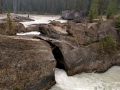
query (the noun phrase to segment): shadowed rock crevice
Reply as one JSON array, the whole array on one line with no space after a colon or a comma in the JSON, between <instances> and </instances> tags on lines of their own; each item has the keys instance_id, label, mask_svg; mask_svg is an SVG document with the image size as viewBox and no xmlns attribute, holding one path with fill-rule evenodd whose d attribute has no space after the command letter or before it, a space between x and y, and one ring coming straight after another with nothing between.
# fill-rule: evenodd
<instances>
[{"instance_id":1,"label":"shadowed rock crevice","mask_svg":"<svg viewBox=\"0 0 120 90\"><path fill-rule=\"evenodd\" d=\"M63 56L61 51L58 46L55 45L49 42L47 42L51 45L52 48L52 52L54 56L54 57L56 60L57 61L56 68L62 69L66 71L67 69L67 65L65 65L64 57Z\"/></svg>"}]
</instances>

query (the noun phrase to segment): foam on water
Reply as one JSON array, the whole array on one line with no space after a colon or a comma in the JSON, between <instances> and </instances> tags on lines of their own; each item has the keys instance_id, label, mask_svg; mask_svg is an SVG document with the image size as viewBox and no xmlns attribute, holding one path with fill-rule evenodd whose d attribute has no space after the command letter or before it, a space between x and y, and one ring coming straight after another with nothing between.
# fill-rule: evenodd
<instances>
[{"instance_id":1,"label":"foam on water","mask_svg":"<svg viewBox=\"0 0 120 90\"><path fill-rule=\"evenodd\" d=\"M49 22L55 20L56 21L60 21L62 23L66 22L66 20L62 20L58 19L61 17L58 15L30 15L30 18L35 20L36 21L32 21L20 22L26 27L30 26L28 25L35 26L32 24L46 24L51 23ZM21 32L22 33L17 33L17 35L38 35L41 33L36 31L32 31L30 32L25 32L27 33ZM23 15L25 14L19 16L24 16L24 17L28 15Z\"/></svg>"},{"instance_id":2,"label":"foam on water","mask_svg":"<svg viewBox=\"0 0 120 90\"><path fill-rule=\"evenodd\" d=\"M30 31L32 32L27 32L23 33L25 32L17 33L17 35L39 35L41 33L36 31Z\"/></svg>"},{"instance_id":3,"label":"foam on water","mask_svg":"<svg viewBox=\"0 0 120 90\"><path fill-rule=\"evenodd\" d=\"M47 24L51 22L49 21L57 20L55 21L60 21L62 23L66 22L66 20L62 20L58 19L60 18L60 16L54 15L31 15L30 18L36 20L34 21L20 22L23 24L24 24L25 27L27 27L32 24Z\"/></svg>"},{"instance_id":4,"label":"foam on water","mask_svg":"<svg viewBox=\"0 0 120 90\"><path fill-rule=\"evenodd\" d=\"M55 72L56 85L55 85L49 90L120 90L120 67L116 66L113 67L106 72L101 74L95 73L85 73L79 74L72 76L67 76L66 72L65 71L60 69L56 69Z\"/></svg>"}]
</instances>

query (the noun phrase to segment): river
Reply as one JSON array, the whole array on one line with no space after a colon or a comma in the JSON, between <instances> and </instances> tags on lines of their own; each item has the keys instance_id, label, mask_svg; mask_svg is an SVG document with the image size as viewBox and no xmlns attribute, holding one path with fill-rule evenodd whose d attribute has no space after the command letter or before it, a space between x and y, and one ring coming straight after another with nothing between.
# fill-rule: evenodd
<instances>
[{"instance_id":1,"label":"river","mask_svg":"<svg viewBox=\"0 0 120 90\"><path fill-rule=\"evenodd\" d=\"M115 66L111 68L107 71L107 72L99 74L97 73L83 73L72 76L67 76L66 72L64 70L58 69L56 67L55 71L55 75L56 83L50 90L120 90L120 68L119 66ZM57 20L63 22L67 22L63 20L59 20L60 16L55 16L51 15L53 16L36 15L31 15L33 16L29 16L33 19L35 19L35 21L27 22L20 22L22 23L27 27L32 24L47 23L48 23L52 20ZM38 33L36 32L30 32L30 34L39 34L39 31ZM25 35L24 33L23 35Z\"/></svg>"},{"instance_id":2,"label":"river","mask_svg":"<svg viewBox=\"0 0 120 90\"><path fill-rule=\"evenodd\" d=\"M49 90L120 90L120 68L119 66L115 66L111 68L107 71L107 72L99 74L97 73L83 73L72 76L67 76L66 72L65 71L60 69L56 69L55 72L56 85L55 85Z\"/></svg>"},{"instance_id":3,"label":"river","mask_svg":"<svg viewBox=\"0 0 120 90\"><path fill-rule=\"evenodd\" d=\"M60 15L31 15L29 16L32 20L33 19L36 21L23 22L20 23L24 24L25 27L27 27L32 24L47 24L51 22L49 21L57 20L55 21L59 21L63 23L67 21L65 20L60 19ZM21 15L22 16L26 17L25 16L27 17L27 15L23 15L25 14ZM19 15L19 14L18 13L18 15Z\"/></svg>"}]
</instances>

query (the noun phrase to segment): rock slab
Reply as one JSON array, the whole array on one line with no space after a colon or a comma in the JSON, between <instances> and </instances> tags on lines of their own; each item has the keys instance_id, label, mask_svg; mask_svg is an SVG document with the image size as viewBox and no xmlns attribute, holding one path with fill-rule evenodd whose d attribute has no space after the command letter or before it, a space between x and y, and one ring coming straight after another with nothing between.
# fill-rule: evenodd
<instances>
[{"instance_id":1,"label":"rock slab","mask_svg":"<svg viewBox=\"0 0 120 90\"><path fill-rule=\"evenodd\" d=\"M54 69L56 66L56 62L52 53L52 51L50 45L44 41L40 40L33 39L14 36L10 37L11 36L4 36L0 35L0 90L16 90L16 88L22 90L48 90L48 88L52 86L55 82L54 73Z\"/></svg>"}]
</instances>

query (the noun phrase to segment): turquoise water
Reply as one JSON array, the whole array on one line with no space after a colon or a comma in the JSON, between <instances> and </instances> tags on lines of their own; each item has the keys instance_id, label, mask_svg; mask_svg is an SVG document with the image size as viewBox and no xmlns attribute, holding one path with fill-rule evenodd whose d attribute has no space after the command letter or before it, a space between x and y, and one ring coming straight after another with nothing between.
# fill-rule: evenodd
<instances>
[{"instance_id":1,"label":"turquoise water","mask_svg":"<svg viewBox=\"0 0 120 90\"><path fill-rule=\"evenodd\" d=\"M64 70L58 69L55 70L55 73L56 83L57 81L56 85L55 85L49 90L120 90L120 68L119 66L115 66L111 68L106 72L101 74L95 73L83 73L72 76L67 76L66 72Z\"/></svg>"}]
</instances>

